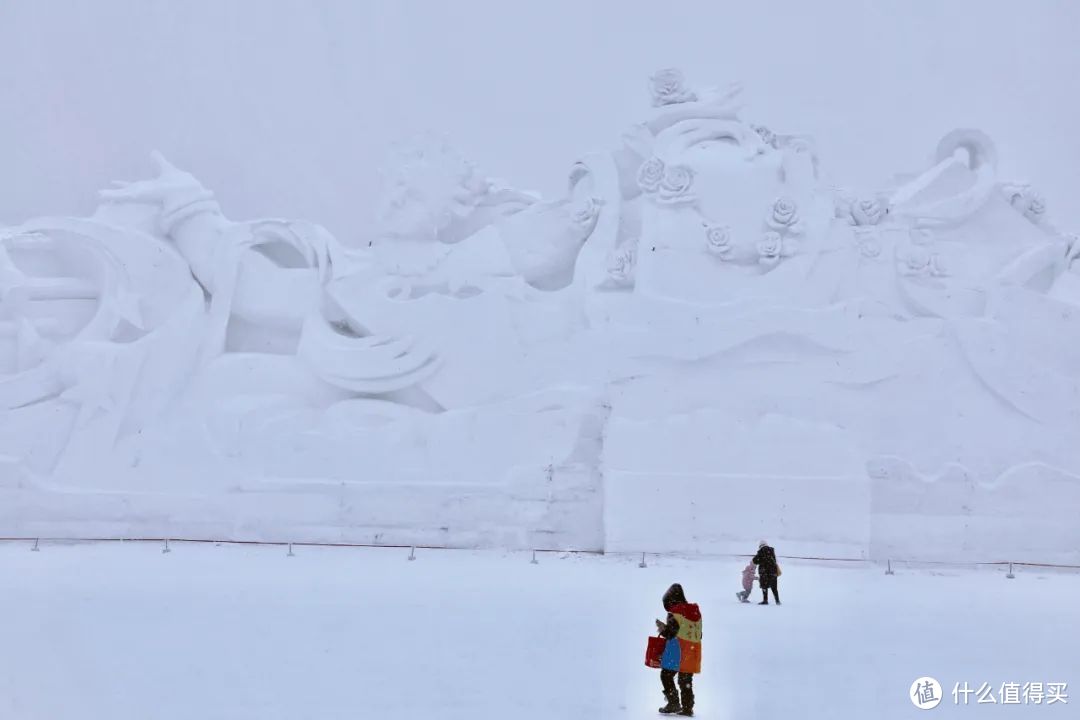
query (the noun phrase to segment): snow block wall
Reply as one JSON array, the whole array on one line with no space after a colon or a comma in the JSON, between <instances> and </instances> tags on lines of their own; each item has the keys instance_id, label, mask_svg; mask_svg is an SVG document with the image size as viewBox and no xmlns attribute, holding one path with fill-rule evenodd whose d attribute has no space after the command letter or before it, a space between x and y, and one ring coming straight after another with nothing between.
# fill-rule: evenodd
<instances>
[{"instance_id":1,"label":"snow block wall","mask_svg":"<svg viewBox=\"0 0 1080 720\"><path fill-rule=\"evenodd\" d=\"M1080 241L1053 226L1038 191L997 177L997 148L985 134L967 128L944 134L929 165L875 189L824 185L813 139L743 118L740 85L707 88L665 68L648 79L650 107L613 147L571 163L565 195L549 201L487 177L443 140L425 136L400 151L387 177L378 229L370 247L347 248L317 223L283 219L231 220L209 187L157 154L157 177L110 187L91 218L40 218L0 232L0 535L28 537L138 536L692 553L747 552L765 537L786 554L909 559L1080 561L1075 515L1080 502Z\"/></svg>"},{"instance_id":2,"label":"snow block wall","mask_svg":"<svg viewBox=\"0 0 1080 720\"><path fill-rule=\"evenodd\" d=\"M662 475L608 472L605 489L605 548L613 552L665 552L695 554L747 554L755 548L754 538L767 539L789 556L849 559L909 559L948 562L1035 562L1076 564L1080 532L1075 513L1080 504L1080 478L1037 465L1017 469L993 483L978 482L958 467L935 477L923 477L904 465L881 461L869 475L842 477L781 477L706 475ZM1056 498L1052 506L1043 499Z\"/></svg>"},{"instance_id":3,"label":"snow block wall","mask_svg":"<svg viewBox=\"0 0 1080 720\"><path fill-rule=\"evenodd\" d=\"M869 485L863 477L778 477L731 475L654 475L612 472L607 476L605 515L605 547L612 552L650 552L700 554L749 554L758 546L755 538L768 540L788 555L835 558L867 558L870 542Z\"/></svg>"},{"instance_id":4,"label":"snow block wall","mask_svg":"<svg viewBox=\"0 0 1080 720\"><path fill-rule=\"evenodd\" d=\"M1018 467L990 481L979 479L955 465L935 476L926 476L894 458L886 458L870 465L872 493L870 554L877 558L916 556L927 560L960 561L974 557L990 562L1021 561L1076 564L1080 539L1080 525L1076 521L1076 511L1080 506L1080 478L1038 463ZM918 538L913 537L913 527L918 529Z\"/></svg>"},{"instance_id":5,"label":"snow block wall","mask_svg":"<svg viewBox=\"0 0 1080 720\"><path fill-rule=\"evenodd\" d=\"M459 548L518 548L602 550L600 490L588 474L548 468L518 469L503 483L448 483L295 481L262 483L211 497L167 492L141 493L100 493L23 486L0 488L0 521L6 537L86 538L156 538L328 543Z\"/></svg>"}]
</instances>

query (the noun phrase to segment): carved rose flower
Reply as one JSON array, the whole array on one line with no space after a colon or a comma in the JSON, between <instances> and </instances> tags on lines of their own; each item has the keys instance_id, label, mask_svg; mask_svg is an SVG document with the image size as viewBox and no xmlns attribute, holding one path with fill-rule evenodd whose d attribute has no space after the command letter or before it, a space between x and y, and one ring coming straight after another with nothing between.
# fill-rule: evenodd
<instances>
[{"instance_id":1,"label":"carved rose flower","mask_svg":"<svg viewBox=\"0 0 1080 720\"><path fill-rule=\"evenodd\" d=\"M665 174L665 164L658 158L653 157L642 164L639 169L637 178L638 183L642 190L649 193L657 191Z\"/></svg>"},{"instance_id":2,"label":"carved rose flower","mask_svg":"<svg viewBox=\"0 0 1080 720\"><path fill-rule=\"evenodd\" d=\"M1045 202L1040 194L1036 192L1028 185L1010 185L1005 187L1005 191L1013 207L1034 223L1038 224L1043 220L1046 210Z\"/></svg>"},{"instance_id":3,"label":"carved rose flower","mask_svg":"<svg viewBox=\"0 0 1080 720\"><path fill-rule=\"evenodd\" d=\"M876 199L864 199L852 203L850 211L854 224L860 226L875 225L879 223L884 219L886 212L884 206Z\"/></svg>"},{"instance_id":4,"label":"carved rose flower","mask_svg":"<svg viewBox=\"0 0 1080 720\"><path fill-rule=\"evenodd\" d=\"M880 240L876 231L868 228L858 228L855 234L858 249L861 255L866 258L871 259L879 257L882 251Z\"/></svg>"},{"instance_id":5,"label":"carved rose flower","mask_svg":"<svg viewBox=\"0 0 1080 720\"><path fill-rule=\"evenodd\" d=\"M800 218L797 205L794 200L787 197L781 197L775 200L766 222L771 228L793 234L801 231Z\"/></svg>"},{"instance_id":6,"label":"carved rose flower","mask_svg":"<svg viewBox=\"0 0 1080 720\"><path fill-rule=\"evenodd\" d=\"M593 221L599 213L600 203L596 198L588 198L581 206L574 211L572 216L574 221L580 225L587 225Z\"/></svg>"},{"instance_id":7,"label":"carved rose flower","mask_svg":"<svg viewBox=\"0 0 1080 720\"><path fill-rule=\"evenodd\" d=\"M705 224L706 248L709 253L723 259L729 258L734 249L732 242L730 227L725 226L711 225Z\"/></svg>"},{"instance_id":8,"label":"carved rose flower","mask_svg":"<svg viewBox=\"0 0 1080 720\"><path fill-rule=\"evenodd\" d=\"M925 247L919 246L911 246L905 251L900 259L900 272L905 275L912 276L924 275L930 272L931 267L932 255Z\"/></svg>"},{"instance_id":9,"label":"carved rose flower","mask_svg":"<svg viewBox=\"0 0 1080 720\"><path fill-rule=\"evenodd\" d=\"M666 168L658 190L658 199L665 202L677 202L683 200L690 199L689 191L693 183L693 172L690 168L683 166L672 166Z\"/></svg>"},{"instance_id":10,"label":"carved rose flower","mask_svg":"<svg viewBox=\"0 0 1080 720\"><path fill-rule=\"evenodd\" d=\"M1046 209L1044 200L1039 194L1032 194L1029 199L1027 209L1024 211L1024 215L1034 222L1038 222L1044 217Z\"/></svg>"},{"instance_id":11,"label":"carved rose flower","mask_svg":"<svg viewBox=\"0 0 1080 720\"><path fill-rule=\"evenodd\" d=\"M626 286L632 283L636 257L633 247L626 247L613 251L608 258L607 272L609 276L617 285Z\"/></svg>"},{"instance_id":12,"label":"carved rose flower","mask_svg":"<svg viewBox=\"0 0 1080 720\"><path fill-rule=\"evenodd\" d=\"M697 100L696 94L686 88L683 73L677 68L668 68L657 71L649 79L652 98L652 106L657 107Z\"/></svg>"}]
</instances>

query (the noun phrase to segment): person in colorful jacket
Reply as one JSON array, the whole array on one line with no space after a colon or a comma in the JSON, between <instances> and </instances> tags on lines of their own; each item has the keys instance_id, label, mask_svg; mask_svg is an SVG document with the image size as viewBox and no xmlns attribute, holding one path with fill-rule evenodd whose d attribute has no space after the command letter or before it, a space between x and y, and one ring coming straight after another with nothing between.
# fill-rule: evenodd
<instances>
[{"instance_id":1,"label":"person in colorful jacket","mask_svg":"<svg viewBox=\"0 0 1080 720\"><path fill-rule=\"evenodd\" d=\"M665 648L661 658L661 679L666 705L659 709L659 713L692 716L695 699L693 689L693 675L700 673L701 661L702 617L698 605L687 602L682 586L676 582L667 590L662 599L667 615L666 621L656 620L659 633L666 641ZM678 680L678 690L676 686L676 676Z\"/></svg>"}]
</instances>

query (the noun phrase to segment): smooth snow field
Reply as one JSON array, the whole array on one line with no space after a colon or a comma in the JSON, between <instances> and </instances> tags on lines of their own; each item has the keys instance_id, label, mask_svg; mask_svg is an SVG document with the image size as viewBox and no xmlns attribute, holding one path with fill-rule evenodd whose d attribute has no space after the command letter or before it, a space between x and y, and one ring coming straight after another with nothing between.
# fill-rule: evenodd
<instances>
[{"instance_id":1,"label":"smooth snow field","mask_svg":"<svg viewBox=\"0 0 1080 720\"><path fill-rule=\"evenodd\" d=\"M282 547L173 544L168 555L154 544L43 545L38 553L22 542L0 545L0 602L6 620L0 631L0 718L7 720L197 720L375 718L564 719L653 718L661 702L658 672L643 666L644 641L661 613L660 596L671 582L681 582L704 615L703 673L696 678L697 717L750 720L939 717L1076 718L1076 701L1022 705L953 704L954 684L991 685L996 698L1002 683L1080 683L1078 636L1080 576L1068 571L1018 567L1011 581L1000 568L898 568L890 577L877 565L856 563L841 567L782 559L781 607L738 604L734 597L744 560L648 558L648 568L638 568L639 557L542 555L534 566L528 554L418 550L412 563L406 550L297 547L293 558ZM937 678L946 697L933 711L919 710L908 698L910 684L922 675Z\"/></svg>"}]
</instances>

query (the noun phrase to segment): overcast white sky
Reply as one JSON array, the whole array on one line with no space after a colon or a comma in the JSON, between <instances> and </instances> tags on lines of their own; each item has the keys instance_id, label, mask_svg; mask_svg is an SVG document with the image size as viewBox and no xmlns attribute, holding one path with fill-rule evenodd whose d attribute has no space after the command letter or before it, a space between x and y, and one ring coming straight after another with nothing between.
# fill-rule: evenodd
<instances>
[{"instance_id":1,"label":"overcast white sky","mask_svg":"<svg viewBox=\"0 0 1080 720\"><path fill-rule=\"evenodd\" d=\"M826 172L839 183L872 185L897 172L921 168L941 134L957 126L980 127L998 142L1003 173L1034 181L1048 197L1050 214L1066 229L1080 230L1070 215L1080 184L1080 42L1080 3L1070 0L778 1L506 0L0 0L0 221L15 222L40 213L83 214L92 210L95 191L112 179L140 178L151 171L147 153L156 147L218 192L228 215L304 217L322 222L347 242L369 233L378 164L389 141L426 129L444 130L485 169L521 187L557 194L575 155L614 145L622 128L640 118L647 104L645 77L658 66L682 66L692 80L714 85L742 79L746 84L747 116L781 131L805 131L817 137Z\"/></svg>"}]
</instances>

